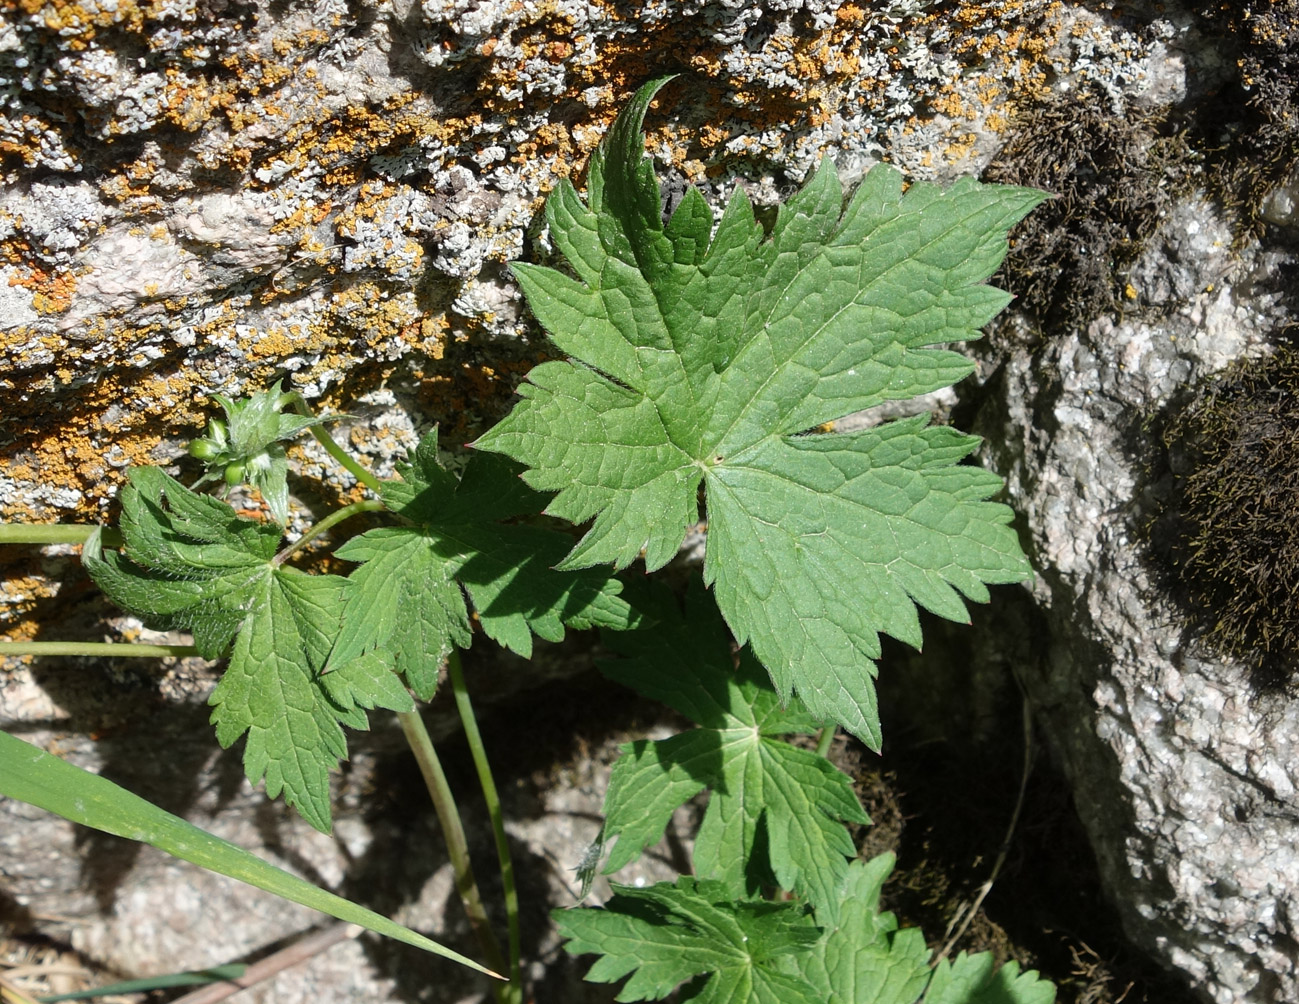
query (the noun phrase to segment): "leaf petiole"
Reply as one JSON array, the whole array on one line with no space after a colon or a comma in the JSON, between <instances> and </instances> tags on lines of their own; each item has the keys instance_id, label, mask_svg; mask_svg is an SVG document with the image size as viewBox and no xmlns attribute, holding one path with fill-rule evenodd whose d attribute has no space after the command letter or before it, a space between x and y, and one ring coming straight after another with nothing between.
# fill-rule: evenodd
<instances>
[{"instance_id":1,"label":"leaf petiole","mask_svg":"<svg viewBox=\"0 0 1299 1004\"><path fill-rule=\"evenodd\" d=\"M376 500L363 500L344 507L332 513L311 527L298 539L275 555L272 560L275 565L281 565L311 541L344 520L360 513L382 511L387 507L381 502Z\"/></svg>"},{"instance_id":2,"label":"leaf petiole","mask_svg":"<svg viewBox=\"0 0 1299 1004\"><path fill-rule=\"evenodd\" d=\"M498 973L506 968L499 943L491 929L476 882L468 852L467 841L454 796L419 711L397 713L399 724L416 759L434 805L446 842L455 877L456 886L472 928L490 967Z\"/></svg>"},{"instance_id":3,"label":"leaf petiole","mask_svg":"<svg viewBox=\"0 0 1299 1004\"><path fill-rule=\"evenodd\" d=\"M32 544L37 545L84 544L98 526L94 524L0 524L0 544ZM101 538L105 547L118 548L122 543L120 533L115 530L103 528Z\"/></svg>"},{"instance_id":4,"label":"leaf petiole","mask_svg":"<svg viewBox=\"0 0 1299 1004\"><path fill-rule=\"evenodd\" d=\"M469 696L458 651L453 649L446 662L455 700L491 820L498 858L507 915L510 983L496 987L498 1000L503 1004L519 1004L522 1000L521 961L521 935L519 925L519 903L514 871L500 800Z\"/></svg>"},{"instance_id":5,"label":"leaf petiole","mask_svg":"<svg viewBox=\"0 0 1299 1004\"><path fill-rule=\"evenodd\" d=\"M819 734L816 749L816 753L820 756L827 757L837 731L837 727L833 723L825 726Z\"/></svg>"},{"instance_id":6,"label":"leaf petiole","mask_svg":"<svg viewBox=\"0 0 1299 1004\"><path fill-rule=\"evenodd\" d=\"M167 645L135 643L50 641L52 642L0 642L0 656L93 656L154 658L195 656L199 653L193 645Z\"/></svg>"},{"instance_id":7,"label":"leaf petiole","mask_svg":"<svg viewBox=\"0 0 1299 1004\"><path fill-rule=\"evenodd\" d=\"M357 480L375 493L379 492L380 481L340 447L328 432L321 425L314 425L309 428L311 433L331 457L353 475ZM295 411L305 417L315 417L313 411L299 392L294 391L285 395L284 402Z\"/></svg>"}]
</instances>

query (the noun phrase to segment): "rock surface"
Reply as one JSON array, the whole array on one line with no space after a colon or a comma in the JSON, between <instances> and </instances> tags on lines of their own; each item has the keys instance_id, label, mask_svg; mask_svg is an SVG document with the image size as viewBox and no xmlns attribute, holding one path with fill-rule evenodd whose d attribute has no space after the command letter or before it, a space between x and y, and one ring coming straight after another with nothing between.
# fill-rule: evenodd
<instances>
[{"instance_id":1,"label":"rock surface","mask_svg":"<svg viewBox=\"0 0 1299 1004\"><path fill-rule=\"evenodd\" d=\"M1260 690L1248 662L1224 660L1196 639L1183 610L1168 597L1167 577L1153 560L1147 532L1154 516L1149 464L1164 450L1149 419L1190 382L1207 378L1230 359L1261 350L1280 322L1273 294L1215 281L1217 251L1232 239L1209 205L1195 200L1169 215L1167 237L1185 253L1167 276L1172 283L1194 283L1199 291L1161 321L1100 318L1036 351L1017 350L1005 361L1002 421L981 429L993 442L994 465L1009 473L1011 498L1029 526L1040 576L1033 592L1050 625L1050 637L1037 664L1020 675L1046 736L1064 764L1108 886L1132 937L1177 968L1217 1003L1296 1000L1299 982L1291 920L1299 906L1299 799L1299 710L1289 692Z\"/></svg>"},{"instance_id":2,"label":"rock surface","mask_svg":"<svg viewBox=\"0 0 1299 1004\"><path fill-rule=\"evenodd\" d=\"M38 521L103 519L130 463L175 462L217 393L236 394L285 376L312 401L356 417L349 443L382 472L434 422L460 443L502 413L514 384L545 351L503 263L549 253L538 210L558 178L575 175L632 89L661 72L679 72L651 119L650 146L663 168L719 201L739 184L763 204L788 194L823 155L850 181L878 158L935 181L984 170L1061 193L1024 231L1003 281L1021 295L1019 310L998 328L978 397L992 465L1007 474L1041 573L1033 590L1052 631L1023 682L1074 790L1109 886L1134 939L1215 1002L1299 1000L1297 806L1299 715L1283 691L1259 692L1246 664L1213 656L1171 597L1144 532L1168 487L1157 480L1158 417L1186 387L1267 346L1291 321L1295 190L1294 103L1296 3L1279 0L1258 13L1215 3L773 0L649 2L399 0L262 5L230 0L22 0L0 21L0 163L7 187L0 208L0 444L0 518ZM173 806L324 881L360 882L354 861L380 860L405 838L340 791L340 839L326 842L254 797L201 724L209 669L181 665L156 674L104 663L80 669L12 664L0 679L0 721L149 787L124 765L162 759L179 771ZM223 918L199 930L192 911L159 907L176 889L172 864L146 853L123 858L11 803L1 803L0 888L12 908L76 917L73 940L126 970L226 960L308 923L293 911L245 924L264 909L186 875L191 905ZM6 555L7 636L139 634L139 626L106 615L54 550L32 560ZM454 1000L462 993L401 985L402 966L352 944L334 974L282 986L264 1000ZM295 449L304 505L355 490L313 446ZM441 932L436 857L416 860L404 889L424 888L410 916ZM591 804L536 813L557 828L514 835L536 851L586 837L563 832ZM385 746L377 740L347 776L360 790Z\"/></svg>"}]
</instances>

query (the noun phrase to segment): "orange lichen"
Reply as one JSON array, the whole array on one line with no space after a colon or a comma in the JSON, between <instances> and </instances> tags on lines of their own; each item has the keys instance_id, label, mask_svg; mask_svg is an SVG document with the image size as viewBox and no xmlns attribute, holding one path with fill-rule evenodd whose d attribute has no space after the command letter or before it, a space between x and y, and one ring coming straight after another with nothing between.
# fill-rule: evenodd
<instances>
[{"instance_id":1,"label":"orange lichen","mask_svg":"<svg viewBox=\"0 0 1299 1004\"><path fill-rule=\"evenodd\" d=\"M375 386L398 371L392 360L409 353L400 369L416 382L418 404L452 436L470 436L500 413L511 390L547 348L521 340L506 350L483 348L488 317L464 317L428 306L392 281L341 275L332 247L379 220L404 186L374 176L373 156L413 148L451 150L441 167L482 147L495 128L517 126L535 74L562 63L573 114L534 128L524 141L510 141L505 163L536 211L556 178L577 173L635 87L670 69L689 70L692 101L651 117L650 147L693 181L720 174L739 156L760 161L769 152L810 163L817 151L788 152L789 138L837 119L865 122L888 107L887 84L910 73L899 47L881 53L890 72L865 78L863 55L880 56L879 36L865 36L877 8L866 0L841 3L831 24L767 38L750 77L735 69L735 51L703 36L691 18L669 18L649 30L584 31L551 0L520 0L507 10L513 29L456 55L474 64L464 76L477 89L452 111L434 110L417 87L372 105L357 101L340 112L307 64L334 33L315 28L271 40L272 57L249 46L219 58L220 71L206 78L166 69L161 120L186 136L158 134L158 157L107 167L99 190L128 212L151 212L160 204L152 188L155 173L170 161L199 156L204 170L242 172L265 166L275 170L246 184L253 191L274 191L295 174L310 181L311 198L289 204L271 232L291 235L323 300L296 324L248 321L253 312L227 302L192 326L200 367L209 345L238 346L241 381L253 389L282 376L285 359L302 360L294 379L329 385L322 406L347 411L356 386ZM211 408L199 391L228 376L224 370L184 368L169 378L147 375L154 362L138 346L157 343L168 321L143 324L97 316L69 333L18 328L0 336L11 370L1 375L14 442L0 459L0 473L22 485L68 485L83 496L67 517L101 518L127 464L156 462L159 442L196 434ZM916 104L961 122L933 155L954 160L969 154L976 124L1006 129L1017 108L1046 92L1044 58L1056 42L1058 3L967 0L912 17L904 29L918 37L944 29L948 51L963 69L951 81L927 83ZM155 7L140 0L119 0L116 13L91 12L68 0L19 0L19 6L81 49L108 25L145 32ZM66 313L76 289L76 276L35 266L30 249L5 241L0 260L16 269L10 282L30 289L38 312ZM396 231L374 267L418 275L425 247ZM29 119L25 140L0 142L0 156L32 164L40 138L63 127ZM629 29L635 5L603 0L593 18ZM193 152L193 134L213 124L229 127L230 140ZM49 518L49 512L16 500L4 506L4 518ZM255 307L288 295L269 277L252 294ZM726 114L704 125L688 119L690 105ZM92 366L105 375L66 392ZM169 299L160 305L177 312L186 302ZM665 111L680 95L665 91Z\"/></svg>"},{"instance_id":2,"label":"orange lichen","mask_svg":"<svg viewBox=\"0 0 1299 1004\"><path fill-rule=\"evenodd\" d=\"M151 4L142 5L131 0L119 0L111 9L96 5L89 8L73 0L18 0L17 6L26 14L37 19L48 30L59 34L71 51L83 51L95 37L98 29L118 25L138 32L147 20L158 18Z\"/></svg>"},{"instance_id":3,"label":"orange lichen","mask_svg":"<svg viewBox=\"0 0 1299 1004\"><path fill-rule=\"evenodd\" d=\"M25 288L32 292L32 307L40 314L61 314L71 307L77 284L76 277L70 270L49 269L30 261L24 261L25 243L20 242L5 242L0 247L0 261L21 263L23 270L12 272L8 279L8 286Z\"/></svg>"}]
</instances>

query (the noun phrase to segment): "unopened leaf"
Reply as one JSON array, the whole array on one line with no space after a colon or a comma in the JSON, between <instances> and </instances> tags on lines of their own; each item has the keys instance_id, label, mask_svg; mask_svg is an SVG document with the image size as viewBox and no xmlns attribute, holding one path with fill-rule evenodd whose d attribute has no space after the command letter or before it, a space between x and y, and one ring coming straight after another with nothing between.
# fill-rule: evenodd
<instances>
[{"instance_id":1,"label":"unopened leaf","mask_svg":"<svg viewBox=\"0 0 1299 1004\"><path fill-rule=\"evenodd\" d=\"M225 411L225 419L214 419L209 422L206 436L191 442L190 453L204 462L207 472L197 485L222 479L232 484L244 481L260 490L275 519L282 524L288 519L287 458L283 442L291 440L308 428L334 420L342 416L305 416L281 413L298 396L274 386L245 398L233 400L219 394L212 395Z\"/></svg>"}]
</instances>

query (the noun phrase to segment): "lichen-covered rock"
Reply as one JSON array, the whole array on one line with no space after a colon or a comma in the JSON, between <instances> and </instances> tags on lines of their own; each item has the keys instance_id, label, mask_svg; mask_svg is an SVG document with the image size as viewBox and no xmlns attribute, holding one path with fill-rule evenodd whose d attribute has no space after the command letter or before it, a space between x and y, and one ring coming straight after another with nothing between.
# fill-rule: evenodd
<instances>
[{"instance_id":1,"label":"lichen-covered rock","mask_svg":"<svg viewBox=\"0 0 1299 1004\"><path fill-rule=\"evenodd\" d=\"M686 3L492 2L290 3L272 8L240 2L22 2L0 27L0 75L11 98L0 111L0 165L9 186L0 211L0 277L9 449L0 459L0 515L25 519L102 518L128 463L154 460L158 444L193 426L206 393L235 393L287 374L307 395L343 407L381 382L399 386L427 421L442 420L458 436L497 414L512 385L538 354L502 263L523 254L547 190L581 166L632 89L661 72L683 75L665 95L650 145L680 175L723 197L737 182L768 203L799 181L821 156L833 156L849 178L883 155L919 176L946 178L976 168L999 144L1013 115L1060 88L1098 86L1119 106L1162 92L1151 70L1165 42L1114 26L1079 6L1041 0L972 3L713 0Z\"/></svg>"},{"instance_id":2,"label":"lichen-covered rock","mask_svg":"<svg viewBox=\"0 0 1299 1004\"><path fill-rule=\"evenodd\" d=\"M18 0L0 19L0 346L0 519L102 520L131 463L181 463L181 443L201 429L209 393L237 394L283 378L323 407L353 416L341 434L380 472L434 422L459 443L503 412L513 385L546 351L504 264L550 254L539 210L557 179L576 175L631 91L654 75L678 73L650 120L649 146L676 190L693 181L716 201L743 185L760 204L786 196L824 155L850 180L879 158L935 181L983 170L1059 192L1020 233L1004 279L1022 298L990 359L1001 404L986 431L1030 529L1041 575L1034 590L1052 627L1047 668L1024 680L1075 787L1108 882L1135 939L1218 1001L1299 999L1289 918L1299 914L1299 866L1294 857L1299 724L1283 693L1256 693L1246 670L1195 647L1143 534L1160 494L1149 461L1161 408L1239 355L1261 352L1292 315L1275 275L1295 264L1275 230L1294 225L1295 2L1280 0L1259 11L1208 1L1122 4L1060 0L538 0L369 0L257 4L238 0ZM97 763L88 736L143 732L136 754L192 767L194 790L176 806L274 850L292 841L297 865L340 875L347 854L273 825L210 742L147 726L132 702L159 701L199 730L194 707L212 678L193 666L104 678L15 663L0 678L0 722L67 731L73 755ZM33 558L5 554L6 636L140 635L131 619L108 620L57 548ZM51 823L0 828L5 873L21 877L25 906L63 913L93 910L96 876L54 869L43 893L31 843L71 852L71 829ZM137 895L116 898L109 926L79 935L88 949L137 967L141 917L164 915L158 860L146 856ZM314 500L357 491L313 444L295 448L298 529ZM383 981L298 987L277 999L384 1001L394 988ZM386 844L342 810L348 853ZM157 940L164 966L178 941ZM529 835L538 849L566 838Z\"/></svg>"},{"instance_id":3,"label":"lichen-covered rock","mask_svg":"<svg viewBox=\"0 0 1299 1004\"><path fill-rule=\"evenodd\" d=\"M1067 773L1106 882L1134 940L1188 977L1202 996L1219 1004L1299 999L1299 971L1291 920L1299 911L1299 710L1283 677L1293 658L1276 652L1271 638L1294 630L1293 601L1268 576L1287 574L1288 558L1268 554L1286 540L1288 508L1236 497L1255 511L1213 524L1187 494L1187 484L1233 473L1194 467L1221 462L1232 442L1193 443L1187 403L1213 396L1227 368L1270 353L1294 323L1292 222L1287 210L1295 167L1296 4L1276 4L1253 18L1214 7L1182 38L1188 93L1173 122L1135 120L1126 130L1100 132L1129 145L1080 147L1062 116L1049 120L1054 152L1029 136L1010 145L994 175L1023 181L1061 170L1062 205L1031 224L1037 228L1013 254L1008 279L1022 284L1028 313L1001 328L998 377L984 429L995 467L1008 473L1012 503L1025 515L1040 573L1033 594L1050 625L1050 638L1021 680ZM1212 434L1237 439L1236 462L1261 463L1266 443L1289 435L1283 406ZM1238 135L1233 156L1188 162L1169 142L1201 151L1208 136ZM1258 393L1293 394L1292 384L1239 376ZM1237 603L1205 604L1225 587L1250 591ZM1052 276L1050 266L1062 260L1079 263L1072 275ZM1215 531L1253 538L1214 543L1202 535ZM1223 55L1233 55L1246 74L1234 78ZM1284 486L1289 468L1274 471L1270 483ZM1251 470L1255 486L1269 483L1266 470ZM1213 28L1237 31L1227 47ZM1252 567L1228 567L1228 553Z\"/></svg>"}]
</instances>

